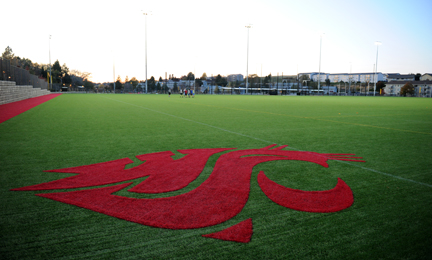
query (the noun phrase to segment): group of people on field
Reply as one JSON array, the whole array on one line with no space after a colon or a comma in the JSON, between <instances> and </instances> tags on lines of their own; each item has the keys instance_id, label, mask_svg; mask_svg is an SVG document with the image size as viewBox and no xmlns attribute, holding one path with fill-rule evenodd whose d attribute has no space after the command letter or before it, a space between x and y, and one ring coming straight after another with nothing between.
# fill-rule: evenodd
<instances>
[{"instance_id":1,"label":"group of people on field","mask_svg":"<svg viewBox=\"0 0 432 260\"><path fill-rule=\"evenodd\" d=\"M192 96L193 99L194 97L194 91L191 89L184 89L184 92L181 88L180 91L180 97L182 97L182 98L187 96L188 97L190 98Z\"/></svg>"}]
</instances>

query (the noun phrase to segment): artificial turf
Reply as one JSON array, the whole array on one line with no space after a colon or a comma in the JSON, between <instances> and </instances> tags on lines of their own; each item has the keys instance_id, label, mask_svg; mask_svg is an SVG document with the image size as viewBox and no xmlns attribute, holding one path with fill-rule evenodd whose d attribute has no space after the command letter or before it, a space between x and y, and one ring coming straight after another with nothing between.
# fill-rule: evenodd
<instances>
[{"instance_id":1,"label":"artificial turf","mask_svg":"<svg viewBox=\"0 0 432 260\"><path fill-rule=\"evenodd\" d=\"M125 258L148 259L154 258L201 259L241 258L266 259L430 259L432 255L432 162L432 99L419 98L366 97L243 96L229 95L196 95L194 99L163 95L133 95L69 94L60 96L0 124L0 169L1 219L0 258L5 259L30 259ZM71 176L73 174L44 171L92 164L127 158L134 162L125 168L132 168L142 163L136 156L155 152L172 151L176 160L185 156L176 150L212 148L258 149L272 144L289 145L285 150L325 153L354 153L367 162L343 162L330 160L328 169L306 161L275 161L258 164L252 171L248 201L239 214L223 223L198 229L175 230L145 226L82 208L37 196L42 191L10 191L13 189L47 182ZM340 177L353 191L354 203L348 208L334 213L311 213L286 208L275 203L264 194L256 180L261 170L269 179L285 187L308 191L328 190L334 188ZM117 195L138 198L156 198L180 195L194 190L209 178L221 153L211 156L200 175L185 188L167 193L144 195L121 190ZM249 244L207 238L202 236L227 229L247 219L253 219L253 234ZM131 181L138 185L145 177ZM54 190L41 193L63 192L68 190Z\"/></svg>"}]
</instances>

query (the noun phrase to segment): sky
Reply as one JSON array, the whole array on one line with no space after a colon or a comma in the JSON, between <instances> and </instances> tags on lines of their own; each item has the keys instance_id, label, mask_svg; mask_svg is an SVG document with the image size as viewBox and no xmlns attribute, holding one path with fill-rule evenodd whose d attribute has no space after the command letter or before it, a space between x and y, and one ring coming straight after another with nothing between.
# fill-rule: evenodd
<instances>
[{"instance_id":1,"label":"sky","mask_svg":"<svg viewBox=\"0 0 432 260\"><path fill-rule=\"evenodd\" d=\"M432 28L431 0L246 0L143 0L139 1L55 0L5 1L1 4L3 25L0 37L0 48L2 53L9 45L16 56L30 59L34 62L47 64L51 53L51 64L57 60L71 69L91 73L92 82L112 82L118 75L122 79L135 77L139 80L145 80L146 63L145 44L147 38L147 77L165 78L165 74L181 77L191 72L199 77L205 72L207 76L216 75L242 74L273 75L293 75L304 72L339 73L353 73L372 72L378 57L377 71L385 73L432 73ZM376 40L382 43L377 50Z\"/></svg>"}]
</instances>

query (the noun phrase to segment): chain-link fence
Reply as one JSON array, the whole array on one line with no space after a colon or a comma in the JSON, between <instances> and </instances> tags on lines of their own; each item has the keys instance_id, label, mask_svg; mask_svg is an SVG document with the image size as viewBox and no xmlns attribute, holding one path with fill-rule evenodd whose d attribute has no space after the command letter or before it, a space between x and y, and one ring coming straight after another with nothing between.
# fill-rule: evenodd
<instances>
[{"instance_id":1,"label":"chain-link fence","mask_svg":"<svg viewBox=\"0 0 432 260\"><path fill-rule=\"evenodd\" d=\"M27 70L11 65L10 60L6 59L0 59L0 80L7 81L12 81L16 82L16 85L31 85L35 88L48 89L48 84L46 80L38 78L37 76L30 74Z\"/></svg>"}]
</instances>

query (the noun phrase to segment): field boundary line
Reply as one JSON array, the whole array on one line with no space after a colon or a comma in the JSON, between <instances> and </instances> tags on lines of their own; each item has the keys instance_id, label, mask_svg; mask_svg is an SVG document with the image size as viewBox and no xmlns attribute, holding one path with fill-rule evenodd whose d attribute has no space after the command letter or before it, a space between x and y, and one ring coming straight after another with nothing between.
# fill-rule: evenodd
<instances>
[{"instance_id":1,"label":"field boundary line","mask_svg":"<svg viewBox=\"0 0 432 260\"><path fill-rule=\"evenodd\" d=\"M432 188L432 185L430 184L425 183L416 181L398 176L372 169L358 165L353 164L348 162L343 161L339 161L335 160L338 162L343 163L360 168L366 170L370 171L384 175L402 180L407 181L421 185L423 185Z\"/></svg>"},{"instance_id":2,"label":"field boundary line","mask_svg":"<svg viewBox=\"0 0 432 260\"><path fill-rule=\"evenodd\" d=\"M277 143L247 135L225 129L215 126L197 121L182 117L170 114L152 109L142 106L106 97L108 99L118 102L137 107L141 108L157 113L169 116L183 120L206 126L223 131L241 136L253 139L267 143L272 144L276 144L280 147L282 145ZM425 186L432 188L432 185L430 184L419 182L409 179L387 173L386 173L365 167L347 162L343 161L334 160L334 161L346 164L357 167L362 169L381 174L387 176L406 181ZM303 151L301 150L290 146L287 146L290 150Z\"/></svg>"}]
</instances>

